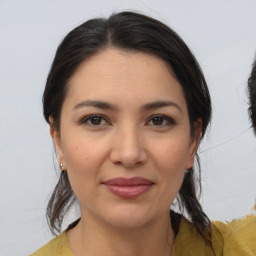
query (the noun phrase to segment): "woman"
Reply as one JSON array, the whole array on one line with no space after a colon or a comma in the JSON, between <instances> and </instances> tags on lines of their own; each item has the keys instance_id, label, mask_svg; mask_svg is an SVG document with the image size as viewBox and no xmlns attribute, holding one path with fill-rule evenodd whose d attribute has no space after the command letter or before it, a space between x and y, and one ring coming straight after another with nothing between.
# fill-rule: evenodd
<instances>
[{"instance_id":1,"label":"woman","mask_svg":"<svg viewBox=\"0 0 256 256\"><path fill-rule=\"evenodd\" d=\"M232 227L210 222L198 201L196 188L200 186L200 165L197 176L193 167L199 142L203 138L211 116L211 102L206 82L197 61L181 38L172 30L158 21L143 15L130 12L122 12L113 15L108 19L94 19L86 22L70 32L59 46L48 77L43 98L45 120L49 123L61 171L60 179L48 204L47 215L52 232L60 232L64 215L77 199L79 203L82 218L70 225L65 231L36 252L33 256L44 255L164 255L222 255L224 244L224 232L232 232ZM180 213L169 210L176 205Z\"/></svg>"}]
</instances>

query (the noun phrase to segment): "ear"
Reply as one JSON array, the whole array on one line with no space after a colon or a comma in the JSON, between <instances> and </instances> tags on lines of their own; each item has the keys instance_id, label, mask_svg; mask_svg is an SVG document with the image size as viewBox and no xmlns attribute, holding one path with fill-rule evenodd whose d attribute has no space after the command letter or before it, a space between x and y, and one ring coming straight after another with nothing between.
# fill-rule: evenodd
<instances>
[{"instance_id":1,"label":"ear","mask_svg":"<svg viewBox=\"0 0 256 256\"><path fill-rule=\"evenodd\" d=\"M56 152L58 160L59 166L61 162L62 164L62 169L65 170L65 165L63 153L62 149L61 138L59 130L58 131L54 125L54 122L52 117L50 115L49 119L50 125L50 134L54 143L54 145Z\"/></svg>"},{"instance_id":2,"label":"ear","mask_svg":"<svg viewBox=\"0 0 256 256\"><path fill-rule=\"evenodd\" d=\"M193 123L194 127L194 133L192 134L189 146L188 158L187 160L186 169L188 170L192 168L194 163L194 158L196 154L200 140L201 136L202 126L202 119L200 118L195 122Z\"/></svg>"}]
</instances>

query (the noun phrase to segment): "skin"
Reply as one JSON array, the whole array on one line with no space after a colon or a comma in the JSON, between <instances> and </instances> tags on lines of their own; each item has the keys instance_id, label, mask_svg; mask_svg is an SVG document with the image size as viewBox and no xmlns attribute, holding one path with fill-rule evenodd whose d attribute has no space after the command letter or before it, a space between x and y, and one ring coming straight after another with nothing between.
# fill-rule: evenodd
<instances>
[{"instance_id":1,"label":"skin","mask_svg":"<svg viewBox=\"0 0 256 256\"><path fill-rule=\"evenodd\" d=\"M74 255L79 256L85 252L89 255L124 255L170 255L174 241L174 236L169 217L169 208L180 188L184 177L184 171L192 167L201 131L201 119L195 125L195 136L191 137L187 107L182 88L176 79L168 65L157 56L138 52L127 52L114 49L107 49L95 55L81 64L69 81L69 89L63 104L61 113L60 132L51 125L51 134L55 144L59 162L63 164L63 169L67 171L72 188L80 203L81 215L81 220L78 225L67 233L69 245ZM118 177L142 177L150 180L153 184L147 192L133 199L125 199L114 195L102 182ZM96 104L95 101L109 104ZM98 115L92 118L90 115Z\"/></svg>"}]
</instances>

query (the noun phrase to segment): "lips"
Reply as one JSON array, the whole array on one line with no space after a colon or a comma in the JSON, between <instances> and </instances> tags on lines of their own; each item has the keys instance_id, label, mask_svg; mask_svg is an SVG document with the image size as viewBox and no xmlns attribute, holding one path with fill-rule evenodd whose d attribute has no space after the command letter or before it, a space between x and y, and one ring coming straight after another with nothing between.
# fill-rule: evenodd
<instances>
[{"instance_id":1,"label":"lips","mask_svg":"<svg viewBox=\"0 0 256 256\"><path fill-rule=\"evenodd\" d=\"M102 183L115 195L122 198L127 199L131 199L136 198L145 193L152 187L154 183L151 181L147 179L139 177L128 178L117 178L106 181Z\"/></svg>"}]
</instances>

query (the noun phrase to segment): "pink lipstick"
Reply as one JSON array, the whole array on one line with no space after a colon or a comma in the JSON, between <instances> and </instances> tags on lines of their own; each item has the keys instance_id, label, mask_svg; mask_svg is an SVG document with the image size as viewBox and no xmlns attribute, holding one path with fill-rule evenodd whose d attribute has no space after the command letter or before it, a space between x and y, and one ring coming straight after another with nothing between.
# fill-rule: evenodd
<instances>
[{"instance_id":1,"label":"pink lipstick","mask_svg":"<svg viewBox=\"0 0 256 256\"><path fill-rule=\"evenodd\" d=\"M134 177L132 178L117 178L108 180L102 183L111 191L111 192L117 196L118 196L125 199L132 199L138 197L146 192L151 188L154 183L151 181L147 179L139 177Z\"/></svg>"}]
</instances>

